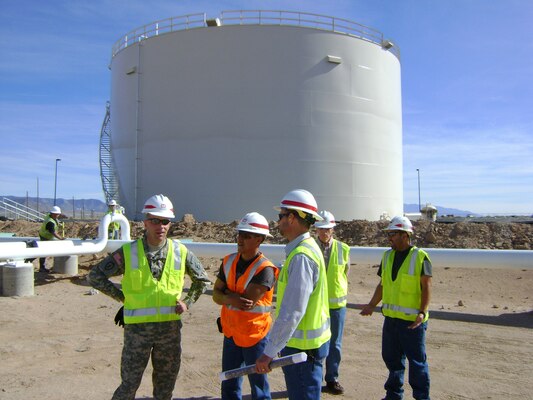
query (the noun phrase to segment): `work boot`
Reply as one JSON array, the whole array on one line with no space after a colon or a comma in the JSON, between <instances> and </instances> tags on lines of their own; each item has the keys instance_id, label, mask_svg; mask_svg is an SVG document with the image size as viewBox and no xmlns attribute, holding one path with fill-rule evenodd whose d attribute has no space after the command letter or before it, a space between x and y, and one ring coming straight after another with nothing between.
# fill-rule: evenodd
<instances>
[{"instance_id":1,"label":"work boot","mask_svg":"<svg viewBox=\"0 0 533 400\"><path fill-rule=\"evenodd\" d=\"M344 393L344 389L340 384L338 381L334 381L330 382L327 382L325 388L328 393L335 395L340 395Z\"/></svg>"},{"instance_id":2,"label":"work boot","mask_svg":"<svg viewBox=\"0 0 533 400\"><path fill-rule=\"evenodd\" d=\"M51 272L51 271L45 268L40 268L39 271L41 273L45 273L47 274Z\"/></svg>"}]
</instances>

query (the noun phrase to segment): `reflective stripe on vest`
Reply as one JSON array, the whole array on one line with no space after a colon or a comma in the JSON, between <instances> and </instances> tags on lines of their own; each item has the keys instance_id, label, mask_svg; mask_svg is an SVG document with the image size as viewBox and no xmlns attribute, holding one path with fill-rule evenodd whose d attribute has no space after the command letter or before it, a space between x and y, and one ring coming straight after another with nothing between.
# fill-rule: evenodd
<instances>
[{"instance_id":1,"label":"reflective stripe on vest","mask_svg":"<svg viewBox=\"0 0 533 400\"><path fill-rule=\"evenodd\" d=\"M131 248L131 254L132 262L131 269L134 270L138 270L139 266L138 257L138 247L137 242L133 242ZM181 255L180 246L170 246L175 248L173 248L174 256L174 269L176 270L180 270L181 268Z\"/></svg>"},{"instance_id":2,"label":"reflective stripe on vest","mask_svg":"<svg viewBox=\"0 0 533 400\"><path fill-rule=\"evenodd\" d=\"M276 310L277 315L283 306L283 299L288 277L288 268L294 256L301 254L311 259L318 267L319 274L317 283L311 294L304 314L301 320L293 334L289 340L287 346L305 350L316 349L329 340L331 336L328 301L327 290L327 280L323 254L313 238L306 238L295 247L288 256L283 266L278 283L278 301L279 305Z\"/></svg>"},{"instance_id":3,"label":"reflective stripe on vest","mask_svg":"<svg viewBox=\"0 0 533 400\"><path fill-rule=\"evenodd\" d=\"M223 333L227 337L231 337L237 346L244 347L250 347L255 345L267 335L272 323L272 318L270 312L272 308L272 304L274 288L272 287L263 293L263 295L256 302L255 306L249 310L243 310L227 304L223 305L221 311L221 320ZM268 259L261 254L242 272L244 273L237 278L237 267L240 257L239 253L233 253L225 257L223 261L223 272L226 279L226 285L229 290L240 295L245 295L246 291L254 276L258 274L266 268L272 268L276 279L279 271Z\"/></svg>"},{"instance_id":4,"label":"reflective stripe on vest","mask_svg":"<svg viewBox=\"0 0 533 400\"><path fill-rule=\"evenodd\" d=\"M49 215L46 215L42 224L39 231L39 235L43 238L47 239L48 240L53 240L56 238L55 237L51 232L46 229L46 225L51 221L54 225L54 231L57 232L58 228L58 221L57 221L48 214Z\"/></svg>"},{"instance_id":5,"label":"reflective stripe on vest","mask_svg":"<svg viewBox=\"0 0 533 400\"><path fill-rule=\"evenodd\" d=\"M412 315L418 315L420 309L416 308L410 308L402 307L398 305L387 304L383 304L382 307L383 310L388 310L401 312L405 314Z\"/></svg>"},{"instance_id":6,"label":"reflective stripe on vest","mask_svg":"<svg viewBox=\"0 0 533 400\"><path fill-rule=\"evenodd\" d=\"M335 239L334 238L331 247L331 253L328 261L327 272L329 304L329 308L336 309L345 307L347 303L348 283L345 266L348 261L349 246Z\"/></svg>"},{"instance_id":7,"label":"reflective stripe on vest","mask_svg":"<svg viewBox=\"0 0 533 400\"><path fill-rule=\"evenodd\" d=\"M316 329L306 331L297 329L293 334L293 337L299 339L304 339L305 337L305 332L307 332L307 339L314 339L318 338L325 332L330 328L330 319L327 319L322 326Z\"/></svg>"},{"instance_id":8,"label":"reflective stripe on vest","mask_svg":"<svg viewBox=\"0 0 533 400\"><path fill-rule=\"evenodd\" d=\"M244 283L244 287L246 288L256 274L258 269L262 263L258 262L265 258L261 256L250 266L247 268L251 268L247 277ZM231 268L238 254L239 253L235 253L228 256L227 262L224 263L223 267L226 278L229 276ZM256 313L266 313L271 311L272 306L262 306L257 304L252 308L245 312ZM235 307L231 305L225 305L229 310L242 311L240 308Z\"/></svg>"},{"instance_id":9,"label":"reflective stripe on vest","mask_svg":"<svg viewBox=\"0 0 533 400\"><path fill-rule=\"evenodd\" d=\"M247 310L245 312L262 314L265 313L270 312L272 308L271 306L257 306L257 305L252 308ZM235 307L231 305L225 305L226 308L230 310L239 311L244 311L239 308Z\"/></svg>"},{"instance_id":10,"label":"reflective stripe on vest","mask_svg":"<svg viewBox=\"0 0 533 400\"><path fill-rule=\"evenodd\" d=\"M421 298L420 275L422 264L417 274L417 263L420 257L427 257L427 254L414 246L400 267L395 281L392 281L392 269L395 251L389 250L385 253L382 259L382 264L383 300L382 311L385 316L412 321L416 320L418 314ZM404 265L408 257L409 263L408 268Z\"/></svg>"},{"instance_id":11,"label":"reflective stripe on vest","mask_svg":"<svg viewBox=\"0 0 533 400\"><path fill-rule=\"evenodd\" d=\"M132 310L128 309L124 309L124 315L130 317L148 316L152 315L161 314L176 314L175 307L168 306L166 307L155 307L139 309L134 309Z\"/></svg>"},{"instance_id":12,"label":"reflective stripe on vest","mask_svg":"<svg viewBox=\"0 0 533 400\"><path fill-rule=\"evenodd\" d=\"M187 250L180 242L167 239L168 251L160 280L153 278L149 264L144 252L143 241L141 239L123 246L125 266L124 276L122 282L122 288L125 296L124 307L124 320L125 324L172 321L181 319L180 315L176 313L175 307L181 295L184 281L185 265Z\"/></svg>"}]
</instances>

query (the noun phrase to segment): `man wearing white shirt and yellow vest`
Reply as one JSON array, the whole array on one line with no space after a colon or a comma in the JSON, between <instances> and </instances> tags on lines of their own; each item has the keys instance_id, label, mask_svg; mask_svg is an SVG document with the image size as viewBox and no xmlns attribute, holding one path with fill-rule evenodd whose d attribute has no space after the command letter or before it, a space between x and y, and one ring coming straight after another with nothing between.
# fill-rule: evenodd
<instances>
[{"instance_id":1,"label":"man wearing white shirt and yellow vest","mask_svg":"<svg viewBox=\"0 0 533 400\"><path fill-rule=\"evenodd\" d=\"M174 213L171 201L165 195L154 195L146 201L143 208L145 233L143 238L126 244L106 258L89 272L88 280L91 285L109 296L124 304L115 317L115 323L124 327L124 340L121 363L121 383L114 393L112 399L117 400L133 399L142 379L144 371L151 357L153 368L152 378L154 400L171 400L181 361L181 340L182 314L187 311L206 289L209 280L202 265L193 253L177 240L168 239L167 236ZM189 276L192 283L186 297L181 301L185 274ZM109 277L123 275L121 288L116 287Z\"/></svg>"},{"instance_id":2,"label":"man wearing white shirt and yellow vest","mask_svg":"<svg viewBox=\"0 0 533 400\"><path fill-rule=\"evenodd\" d=\"M339 395L344 393L344 389L338 380L341 357L342 342L346 311L348 288L348 275L350 267L350 259L349 257L350 249L348 245L340 241L333 238L333 229L336 225L334 216L331 212L324 210L319 213L323 220L317 221L314 225L317 230L318 238L318 243L324 256L327 275L331 334L329 353L326 359L325 366L325 378L326 386L322 389L330 394Z\"/></svg>"},{"instance_id":3,"label":"man wearing white shirt and yellow vest","mask_svg":"<svg viewBox=\"0 0 533 400\"><path fill-rule=\"evenodd\" d=\"M382 344L382 357L390 373L385 384L386 400L402 400L404 391L403 387L406 357L409 363L409 383L413 391L413 398L420 400L430 400L430 380L425 345L425 338L429 314L428 309L431 296L432 266L428 254L423 250L411 245L412 225L408 218L401 216L393 218L385 230L392 248L384 253L378 273L381 279L369 304L363 307L361 315L370 316L381 300L384 318Z\"/></svg>"},{"instance_id":4,"label":"man wearing white shirt and yellow vest","mask_svg":"<svg viewBox=\"0 0 533 400\"><path fill-rule=\"evenodd\" d=\"M280 211L278 225L280 232L289 242L285 247L286 259L278 276L276 318L269 335L269 341L263 353L256 361L256 373L266 373L271 371L270 363L276 355L285 356L306 351L308 361L283 367L288 396L292 400L313 400L320 399L322 378L323 362L328 353L331 334L330 327L327 287L327 280L323 256L318 245L309 232L311 226L318 220L322 219L318 213L317 204L312 194L302 189L296 189L286 194L277 208Z\"/></svg>"}]
</instances>

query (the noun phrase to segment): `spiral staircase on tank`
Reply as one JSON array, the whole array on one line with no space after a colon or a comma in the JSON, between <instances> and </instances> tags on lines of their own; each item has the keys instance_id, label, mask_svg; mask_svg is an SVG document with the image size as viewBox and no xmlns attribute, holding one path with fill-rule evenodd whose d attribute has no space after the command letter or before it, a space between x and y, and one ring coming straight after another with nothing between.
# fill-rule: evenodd
<instances>
[{"instance_id":1,"label":"spiral staircase on tank","mask_svg":"<svg viewBox=\"0 0 533 400\"><path fill-rule=\"evenodd\" d=\"M107 101L106 108L106 114L101 128L99 152L100 166L100 171L103 189L106 201L107 202L113 199L118 201L118 194L119 188L117 176L115 171L111 149L111 136L110 113L110 105Z\"/></svg>"}]
</instances>

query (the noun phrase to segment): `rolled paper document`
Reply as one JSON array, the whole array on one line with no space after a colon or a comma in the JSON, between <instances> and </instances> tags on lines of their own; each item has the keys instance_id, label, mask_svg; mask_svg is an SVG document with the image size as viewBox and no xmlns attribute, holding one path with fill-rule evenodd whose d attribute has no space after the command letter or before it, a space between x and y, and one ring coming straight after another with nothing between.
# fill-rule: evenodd
<instances>
[{"instance_id":1,"label":"rolled paper document","mask_svg":"<svg viewBox=\"0 0 533 400\"><path fill-rule=\"evenodd\" d=\"M270 367L272 369L289 365L296 364L303 362L307 360L307 354L304 352L294 354L271 360ZM255 364L239 368L221 372L219 375L220 380L223 381L235 378L253 373L255 373Z\"/></svg>"}]
</instances>

